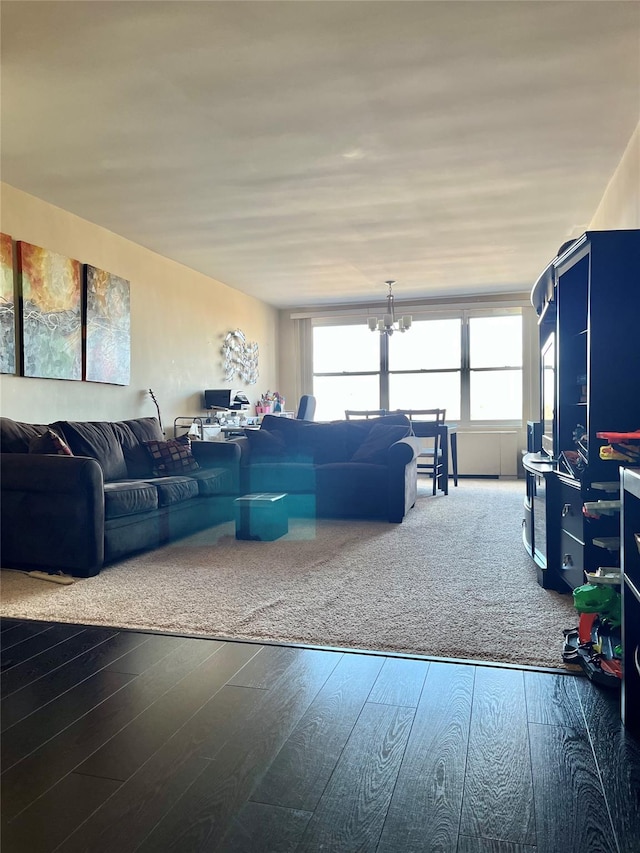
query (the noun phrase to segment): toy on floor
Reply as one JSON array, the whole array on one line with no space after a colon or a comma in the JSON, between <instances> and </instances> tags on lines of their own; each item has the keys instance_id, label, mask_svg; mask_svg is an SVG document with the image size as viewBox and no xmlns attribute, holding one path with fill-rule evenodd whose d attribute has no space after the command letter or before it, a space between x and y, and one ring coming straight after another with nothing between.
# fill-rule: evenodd
<instances>
[{"instance_id":1,"label":"toy on floor","mask_svg":"<svg viewBox=\"0 0 640 853\"><path fill-rule=\"evenodd\" d=\"M580 665L589 679L595 683L605 687L620 688L622 675L621 664L622 653L620 628L621 622L621 593L612 585L609 572L603 571L603 583L597 583L597 572L591 576L595 581L576 588L573 592L574 604L579 614L578 627L564 630L563 661L570 663L576 663Z\"/></svg>"}]
</instances>

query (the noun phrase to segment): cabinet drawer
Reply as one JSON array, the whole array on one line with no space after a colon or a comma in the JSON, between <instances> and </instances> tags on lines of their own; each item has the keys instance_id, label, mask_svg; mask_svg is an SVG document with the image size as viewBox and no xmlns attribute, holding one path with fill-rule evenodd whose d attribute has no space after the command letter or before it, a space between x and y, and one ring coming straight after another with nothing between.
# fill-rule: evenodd
<instances>
[{"instance_id":1,"label":"cabinet drawer","mask_svg":"<svg viewBox=\"0 0 640 853\"><path fill-rule=\"evenodd\" d=\"M561 490L561 528L571 534L577 539L584 542L583 533L583 526L584 520L582 510L582 494L579 489L575 489L562 483Z\"/></svg>"},{"instance_id":2,"label":"cabinet drawer","mask_svg":"<svg viewBox=\"0 0 640 853\"><path fill-rule=\"evenodd\" d=\"M584 584L584 545L579 541L563 529L561 532L561 571L563 579L573 588Z\"/></svg>"}]
</instances>

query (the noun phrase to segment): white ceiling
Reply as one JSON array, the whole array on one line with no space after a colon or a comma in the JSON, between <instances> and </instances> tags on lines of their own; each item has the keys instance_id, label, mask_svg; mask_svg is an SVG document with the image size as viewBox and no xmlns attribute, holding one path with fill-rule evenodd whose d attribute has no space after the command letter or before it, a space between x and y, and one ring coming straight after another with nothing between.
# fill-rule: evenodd
<instances>
[{"instance_id":1,"label":"white ceiling","mask_svg":"<svg viewBox=\"0 0 640 853\"><path fill-rule=\"evenodd\" d=\"M257 1L173 0L46 2L3 0L0 7L2 31L2 180L280 308L383 299L385 278L395 278L397 300L527 290L562 242L586 229L640 117L640 2L532 2L360 0Z\"/></svg>"}]
</instances>

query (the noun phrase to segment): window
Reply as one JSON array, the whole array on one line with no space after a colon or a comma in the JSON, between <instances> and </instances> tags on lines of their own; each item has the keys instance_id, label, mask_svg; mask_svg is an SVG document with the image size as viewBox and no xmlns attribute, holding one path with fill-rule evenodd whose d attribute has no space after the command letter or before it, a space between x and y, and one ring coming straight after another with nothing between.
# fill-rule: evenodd
<instances>
[{"instance_id":1,"label":"window","mask_svg":"<svg viewBox=\"0 0 640 853\"><path fill-rule=\"evenodd\" d=\"M335 326L314 326L313 331L313 349L314 395L317 401L315 418L320 421L344 418L345 409L379 409L380 379L380 347L379 334L372 334L364 324Z\"/></svg>"},{"instance_id":2,"label":"window","mask_svg":"<svg viewBox=\"0 0 640 853\"><path fill-rule=\"evenodd\" d=\"M394 335L389 342L388 409L407 408L446 408L448 419L458 420L460 416L461 382L461 318L415 321L407 333Z\"/></svg>"},{"instance_id":3,"label":"window","mask_svg":"<svg viewBox=\"0 0 640 853\"><path fill-rule=\"evenodd\" d=\"M317 420L343 419L345 409L445 408L450 421L475 422L522 421L522 317L519 309L509 309L506 313L496 314L461 311L456 316L436 319L415 319L411 328L406 334L396 333L390 337L371 332L363 322L353 325L314 325L313 330L313 354L314 394L317 399Z\"/></svg>"},{"instance_id":4,"label":"window","mask_svg":"<svg viewBox=\"0 0 640 853\"><path fill-rule=\"evenodd\" d=\"M522 416L522 315L469 318L470 398L470 421L519 420Z\"/></svg>"}]
</instances>

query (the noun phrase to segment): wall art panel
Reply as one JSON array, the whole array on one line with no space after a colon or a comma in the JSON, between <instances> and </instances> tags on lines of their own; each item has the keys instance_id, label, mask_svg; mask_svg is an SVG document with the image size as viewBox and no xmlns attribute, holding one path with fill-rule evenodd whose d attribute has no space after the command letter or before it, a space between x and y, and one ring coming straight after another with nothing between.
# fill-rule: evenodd
<instances>
[{"instance_id":1,"label":"wall art panel","mask_svg":"<svg viewBox=\"0 0 640 853\"><path fill-rule=\"evenodd\" d=\"M19 279L21 291L21 313L23 364L23 375L31 377L82 380L82 328L81 311L82 283L80 262L25 242L18 242L17 246Z\"/></svg>"},{"instance_id":2,"label":"wall art panel","mask_svg":"<svg viewBox=\"0 0 640 853\"><path fill-rule=\"evenodd\" d=\"M90 381L122 385L128 385L130 381L130 283L119 277L90 265L85 265L86 307L86 360L85 379Z\"/></svg>"},{"instance_id":3,"label":"wall art panel","mask_svg":"<svg viewBox=\"0 0 640 853\"><path fill-rule=\"evenodd\" d=\"M0 373L11 374L16 372L15 302L15 292L13 258L13 239L8 235L0 233Z\"/></svg>"}]
</instances>

